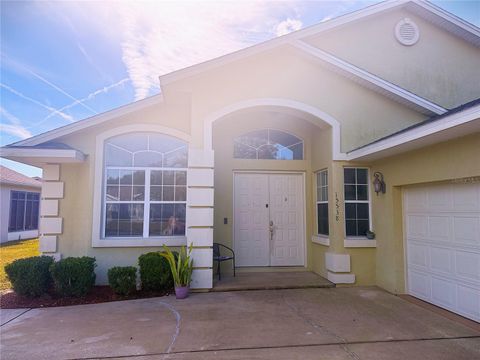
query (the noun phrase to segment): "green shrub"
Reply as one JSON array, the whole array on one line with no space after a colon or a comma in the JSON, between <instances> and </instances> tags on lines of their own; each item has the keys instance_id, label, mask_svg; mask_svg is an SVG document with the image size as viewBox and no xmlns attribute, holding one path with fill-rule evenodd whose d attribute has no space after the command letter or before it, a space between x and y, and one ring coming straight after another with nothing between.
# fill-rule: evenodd
<instances>
[{"instance_id":1,"label":"green shrub","mask_svg":"<svg viewBox=\"0 0 480 360\"><path fill-rule=\"evenodd\" d=\"M12 284L14 290L17 294L30 297L37 297L47 292L51 284L51 277L49 269L53 262L53 258L49 256L37 256L33 257L18 259L5 266L5 271Z\"/></svg>"},{"instance_id":2,"label":"green shrub","mask_svg":"<svg viewBox=\"0 0 480 360\"><path fill-rule=\"evenodd\" d=\"M108 270L108 278L109 284L116 293L122 295L128 295L136 290L136 267L129 266L125 267L114 267Z\"/></svg>"},{"instance_id":3,"label":"green shrub","mask_svg":"<svg viewBox=\"0 0 480 360\"><path fill-rule=\"evenodd\" d=\"M152 291L164 291L173 288L173 279L168 262L167 260L160 255L160 252L152 252L141 255L139 259L140 277L143 290Z\"/></svg>"},{"instance_id":4,"label":"green shrub","mask_svg":"<svg viewBox=\"0 0 480 360\"><path fill-rule=\"evenodd\" d=\"M94 284L96 276L94 270L95 266L95 258L89 257L69 257L52 264L50 268L56 292L63 296L71 296L78 297L86 295Z\"/></svg>"}]
</instances>

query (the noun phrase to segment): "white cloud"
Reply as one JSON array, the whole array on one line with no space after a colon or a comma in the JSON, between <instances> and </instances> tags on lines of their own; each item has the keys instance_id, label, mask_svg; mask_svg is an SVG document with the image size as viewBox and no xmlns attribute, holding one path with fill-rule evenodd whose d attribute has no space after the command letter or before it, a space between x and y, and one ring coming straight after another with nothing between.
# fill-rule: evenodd
<instances>
[{"instance_id":1,"label":"white cloud","mask_svg":"<svg viewBox=\"0 0 480 360\"><path fill-rule=\"evenodd\" d=\"M291 32L296 31L301 29L303 25L302 21L301 21L297 19L292 19L288 18L277 25L275 31L276 35L279 36L285 35Z\"/></svg>"},{"instance_id":2,"label":"white cloud","mask_svg":"<svg viewBox=\"0 0 480 360\"><path fill-rule=\"evenodd\" d=\"M122 59L135 91L135 100L146 97L153 91L159 91L159 76L183 68L238 50L275 36L275 28L280 19L291 17L296 18L291 2L229 1L210 1L198 2L190 1L126 2L119 1L113 7L110 3L91 2L61 3L62 13L68 8L71 21L75 23L81 22L95 28L98 33L114 42L121 44Z\"/></svg>"},{"instance_id":3,"label":"white cloud","mask_svg":"<svg viewBox=\"0 0 480 360\"><path fill-rule=\"evenodd\" d=\"M11 124L0 123L0 132L4 132L23 139L31 137L33 135L21 125L21 121L17 117L10 113L4 108L0 106L0 116L8 120Z\"/></svg>"},{"instance_id":4,"label":"white cloud","mask_svg":"<svg viewBox=\"0 0 480 360\"><path fill-rule=\"evenodd\" d=\"M32 135L30 132L21 126L15 125L5 124L1 123L3 124L0 124L0 131L17 137L21 139L25 139L31 137Z\"/></svg>"},{"instance_id":5,"label":"white cloud","mask_svg":"<svg viewBox=\"0 0 480 360\"><path fill-rule=\"evenodd\" d=\"M1 87L14 94L17 96L22 98L43 108L58 115L65 120L69 122L73 122L74 120L72 116L62 112L50 106L44 104L40 102L39 101L27 96L11 87L5 84L1 83L0 82L0 87Z\"/></svg>"},{"instance_id":6,"label":"white cloud","mask_svg":"<svg viewBox=\"0 0 480 360\"><path fill-rule=\"evenodd\" d=\"M130 78L125 78L115 83L97 90L89 94L85 97L77 100L57 110L53 111L42 120L34 125L35 126L39 125L53 116L58 112L61 112L83 103L89 100L93 100L97 96L103 93L108 93L112 89L121 86L130 81Z\"/></svg>"}]
</instances>

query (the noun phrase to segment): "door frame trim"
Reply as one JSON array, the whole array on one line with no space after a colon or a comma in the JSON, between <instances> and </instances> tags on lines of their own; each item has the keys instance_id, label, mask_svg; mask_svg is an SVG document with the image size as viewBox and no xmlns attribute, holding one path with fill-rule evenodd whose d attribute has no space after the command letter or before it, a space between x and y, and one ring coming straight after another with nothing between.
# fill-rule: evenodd
<instances>
[{"instance_id":1,"label":"door frame trim","mask_svg":"<svg viewBox=\"0 0 480 360\"><path fill-rule=\"evenodd\" d=\"M308 268L307 240L307 232L306 205L307 207L306 198L306 171L301 170L297 171L293 170L289 171L279 170L249 170L233 169L232 174L232 220L232 228L231 232L232 240L232 248L235 249L235 174L261 174L268 175L272 174L289 175L302 175L302 180L303 218L303 238L302 242L303 252L303 265L297 265L291 267L297 267ZM274 269L278 267L276 266L269 266L265 267ZM286 266L277 266L279 267L284 267Z\"/></svg>"}]
</instances>

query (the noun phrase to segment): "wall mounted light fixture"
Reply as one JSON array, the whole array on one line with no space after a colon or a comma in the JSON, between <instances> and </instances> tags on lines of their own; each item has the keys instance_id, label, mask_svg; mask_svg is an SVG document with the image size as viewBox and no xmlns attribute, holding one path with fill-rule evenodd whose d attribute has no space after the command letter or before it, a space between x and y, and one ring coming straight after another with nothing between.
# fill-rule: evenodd
<instances>
[{"instance_id":1,"label":"wall mounted light fixture","mask_svg":"<svg viewBox=\"0 0 480 360\"><path fill-rule=\"evenodd\" d=\"M379 192L380 192L384 194L386 191L386 185L385 183L383 174L380 172L375 172L374 175L374 179L373 183L374 187L374 190L378 196Z\"/></svg>"}]
</instances>

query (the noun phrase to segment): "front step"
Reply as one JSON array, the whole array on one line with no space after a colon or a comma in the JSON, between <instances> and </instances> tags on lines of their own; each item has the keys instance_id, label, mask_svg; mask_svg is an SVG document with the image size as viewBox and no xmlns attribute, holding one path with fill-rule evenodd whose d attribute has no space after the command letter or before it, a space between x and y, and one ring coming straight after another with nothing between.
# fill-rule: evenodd
<instances>
[{"instance_id":1,"label":"front step","mask_svg":"<svg viewBox=\"0 0 480 360\"><path fill-rule=\"evenodd\" d=\"M302 271L294 272L245 272L237 273L236 277L224 275L220 281L215 277L213 288L209 290L215 292L236 291L259 290L300 289L305 288L334 288L335 284L324 278L312 272Z\"/></svg>"}]
</instances>

